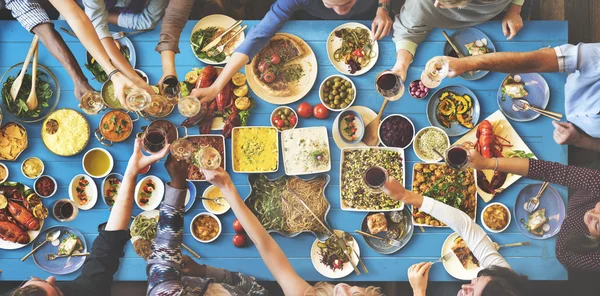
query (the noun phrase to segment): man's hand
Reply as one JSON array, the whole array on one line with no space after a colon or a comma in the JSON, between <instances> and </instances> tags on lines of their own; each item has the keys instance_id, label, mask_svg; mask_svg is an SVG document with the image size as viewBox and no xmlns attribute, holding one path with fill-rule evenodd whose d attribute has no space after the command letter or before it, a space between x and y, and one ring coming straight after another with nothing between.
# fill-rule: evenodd
<instances>
[{"instance_id":1,"label":"man's hand","mask_svg":"<svg viewBox=\"0 0 600 296\"><path fill-rule=\"evenodd\" d=\"M409 51L404 49L401 49L397 51L396 62L394 66L391 71L397 75L401 77L402 81L406 81L407 75L407 71L411 62L412 62L413 56Z\"/></svg>"},{"instance_id":2,"label":"man's hand","mask_svg":"<svg viewBox=\"0 0 600 296\"><path fill-rule=\"evenodd\" d=\"M373 20L371 32L372 32L372 40L379 40L384 37L388 35L391 31L393 22L390 16L388 11L380 7L377 10L375 19Z\"/></svg>"},{"instance_id":3,"label":"man's hand","mask_svg":"<svg viewBox=\"0 0 600 296\"><path fill-rule=\"evenodd\" d=\"M556 143L562 145L569 145L580 146L585 139L585 135L578 131L576 127L572 123L564 122L553 121L552 123L555 128L553 136Z\"/></svg>"},{"instance_id":4,"label":"man's hand","mask_svg":"<svg viewBox=\"0 0 600 296\"><path fill-rule=\"evenodd\" d=\"M232 181L229 175L223 168L220 167L215 170L206 170L202 169L201 171L205 176L207 181L213 185L223 190L232 189L233 185Z\"/></svg>"},{"instance_id":5,"label":"man's hand","mask_svg":"<svg viewBox=\"0 0 600 296\"><path fill-rule=\"evenodd\" d=\"M76 99L80 102L81 102L81 98L82 98L84 94L95 91L90 85L87 80L86 80L79 83L76 83L74 86L74 94Z\"/></svg>"},{"instance_id":6,"label":"man's hand","mask_svg":"<svg viewBox=\"0 0 600 296\"><path fill-rule=\"evenodd\" d=\"M468 69L468 61L469 57L461 58L447 57L447 58L449 62L449 71L447 76L448 78L452 78L460 76L460 75L474 69Z\"/></svg>"},{"instance_id":7,"label":"man's hand","mask_svg":"<svg viewBox=\"0 0 600 296\"><path fill-rule=\"evenodd\" d=\"M135 88L135 86L126 76L119 72L116 72L111 78L111 82L112 80L115 90L115 96L119 101L122 107L128 110L126 99L126 92L130 89Z\"/></svg>"},{"instance_id":8,"label":"man's hand","mask_svg":"<svg viewBox=\"0 0 600 296\"><path fill-rule=\"evenodd\" d=\"M194 88L190 93L190 95L195 97L200 100L201 103L206 103L208 104L212 102L216 97L220 90L216 89L215 87L211 86L212 87L202 88Z\"/></svg>"},{"instance_id":9,"label":"man's hand","mask_svg":"<svg viewBox=\"0 0 600 296\"><path fill-rule=\"evenodd\" d=\"M520 14L521 10L521 6L512 4L507 10L503 19L502 24L502 28L504 36L508 36L507 40L511 40L519 31L523 26L523 22L522 18Z\"/></svg>"},{"instance_id":10,"label":"man's hand","mask_svg":"<svg viewBox=\"0 0 600 296\"><path fill-rule=\"evenodd\" d=\"M413 290L413 294L416 296L425 296L428 282L428 277L429 271L433 263L429 262L424 262L412 265L408 270L408 274L409 282Z\"/></svg>"},{"instance_id":11,"label":"man's hand","mask_svg":"<svg viewBox=\"0 0 600 296\"><path fill-rule=\"evenodd\" d=\"M181 262L183 270L183 275L185 276L202 277L206 277L206 266L198 264L198 263L188 256L186 255L182 255L182 260Z\"/></svg>"},{"instance_id":12,"label":"man's hand","mask_svg":"<svg viewBox=\"0 0 600 296\"><path fill-rule=\"evenodd\" d=\"M188 170L188 164L186 160L177 160L171 153L167 159L165 163L165 167L168 173L171 178L171 182L170 185L174 188L181 189L185 189L187 186L186 181Z\"/></svg>"},{"instance_id":13,"label":"man's hand","mask_svg":"<svg viewBox=\"0 0 600 296\"><path fill-rule=\"evenodd\" d=\"M161 159L166 156L169 151L170 145L166 145L163 149L156 153L152 154L148 156L143 154L141 150L142 143L142 139L136 138L134 142L134 149L132 154L129 160L128 165L126 170L126 174L128 173L137 174L141 169L146 167L157 162Z\"/></svg>"}]
</instances>

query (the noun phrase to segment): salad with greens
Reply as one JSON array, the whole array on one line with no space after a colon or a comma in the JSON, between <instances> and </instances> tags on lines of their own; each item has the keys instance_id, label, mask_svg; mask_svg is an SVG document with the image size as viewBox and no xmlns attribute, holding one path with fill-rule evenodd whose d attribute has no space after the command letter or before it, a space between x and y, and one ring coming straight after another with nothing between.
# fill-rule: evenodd
<instances>
[{"instance_id":1,"label":"salad with greens","mask_svg":"<svg viewBox=\"0 0 600 296\"><path fill-rule=\"evenodd\" d=\"M100 64L88 53L87 54L89 63L85 64L85 66L92 74L97 81L101 83L105 82L108 78L108 74L104 70ZM122 45L115 40L115 43L120 50L123 55L129 63L131 54L128 46Z\"/></svg>"},{"instance_id":2,"label":"salad with greens","mask_svg":"<svg viewBox=\"0 0 600 296\"><path fill-rule=\"evenodd\" d=\"M25 74L23 80L22 85L14 101L10 94L10 90L16 78L15 76L9 76L2 86L2 102L8 111L20 118L36 118L40 116L42 109L43 109L49 106L49 101L53 95L53 91L49 82L48 81L49 78L47 74L41 71L38 71L36 81L36 94L38 101L37 109L31 110L27 107L26 102L30 94L32 87L32 76L29 74Z\"/></svg>"},{"instance_id":3,"label":"salad with greens","mask_svg":"<svg viewBox=\"0 0 600 296\"><path fill-rule=\"evenodd\" d=\"M200 59L205 59L213 61L219 63L223 61L227 58L227 47L232 46L234 42L229 42L224 50L218 54L213 56L209 56L207 52L202 51L202 48L209 44L215 37L219 36L223 29L219 27L213 26L194 31L190 39L192 46L194 54ZM221 45L222 42L228 41L232 32L227 33L221 40L222 40L217 46Z\"/></svg>"}]
</instances>

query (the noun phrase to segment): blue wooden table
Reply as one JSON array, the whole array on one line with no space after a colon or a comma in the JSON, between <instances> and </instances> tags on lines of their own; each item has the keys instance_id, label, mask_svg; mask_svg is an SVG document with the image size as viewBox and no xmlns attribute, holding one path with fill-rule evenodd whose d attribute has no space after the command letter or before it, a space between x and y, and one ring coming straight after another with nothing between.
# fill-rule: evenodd
<instances>
[{"instance_id":1,"label":"blue wooden table","mask_svg":"<svg viewBox=\"0 0 600 296\"><path fill-rule=\"evenodd\" d=\"M452 231L448 229L429 229L423 234L417 229L407 246L393 255L380 255L369 248L361 237L357 237L363 259L370 272L359 276L353 274L343 279L349 281L407 281L407 267L415 263L439 259L442 243ZM234 214L230 211L221 217L224 228L221 237L211 244L200 244L189 234L189 224L192 217L205 210L198 200L186 215L184 242L202 256L201 263L250 274L261 280L274 280L254 247L237 248L232 245ZM70 157L59 157L49 152L40 141L40 123L26 125L29 138L29 147L16 162L5 162L10 170L11 180L33 184L20 173L20 162L30 156L40 157L46 164L45 172L55 177L60 186L56 195L43 201L49 207L56 199L68 197L67 186L75 174L83 173L81 162L83 153ZM477 27L490 37L499 51L528 51L567 43L567 22L527 22L514 40L507 42L503 36L500 22L491 22ZM500 250L516 271L527 274L534 280L567 280L567 271L555 258L555 239L543 240L531 240L530 246ZM289 21L281 31L295 34L305 40L315 52L319 64L317 81L307 96L299 102L319 103L318 86L324 78L337 72L327 58L325 44L328 34L343 22L335 21ZM360 226L364 213L341 211L340 206L339 166L340 152L330 135L335 114L331 114L327 120L301 119L298 127L326 126L330 136L332 161L331 182L325 192L332 207L328 218L331 226L351 233ZM510 122L539 159L567 163L567 148L553 142L551 120L542 116L534 121L524 123ZM378 112L383 100L374 89L375 75L383 70L391 68L395 61L395 47L389 36L379 42L380 55L375 67L364 75L352 78L358 89L356 105L364 105ZM32 36L15 21L1 21L0 29L0 74L25 58ZM310 247L316 237L310 234L303 234L293 238L287 238L274 234L275 238L299 274L307 280L318 281L326 280L313 267L310 260ZM443 80L442 86L456 84L464 85L473 90L479 99L482 111L481 120L497 110L496 93L505 74L491 73L481 80L467 81L460 78ZM22 280L31 275L43 278L49 275L37 267L31 259L23 263L19 259L30 250L29 246L19 250L9 251L0 250L0 280ZM137 52L138 67L147 73L152 83L156 83L162 74L159 54L154 51L158 38L159 29L131 37ZM90 244L96 238L98 224L106 222L110 211L99 199L94 208L80 213L74 221L61 224L51 216L46 219L44 228L57 225L68 225L79 229ZM42 45L39 54L40 63L49 67L58 78L61 89L59 108L77 108L72 82L64 69ZM385 114L400 113L409 117L414 123L417 130L429 125L425 113L427 100L414 100L406 92L401 100L388 104ZM427 59L441 54L444 42L441 32L436 29L421 46L409 71L407 81L419 78ZM145 261L135 254L131 245L127 244L116 281L146 280ZM183 31L180 43L181 52L176 58L178 75L182 79L191 68L204 66L193 56L188 40L195 22L189 22ZM564 92L565 74L542 74L550 86L551 97L548 109L564 113ZM126 141L108 148L116 161L113 172L123 173L132 148L133 136ZM249 125L269 125L269 114L276 107L253 96L257 103ZM504 203L512 210L518 192L533 181L523 178L506 190L494 200ZM503 234L490 234L491 238L500 244L530 240L519 232L516 221L512 221L510 226ZM85 49L75 38L62 34L82 67L85 62ZM412 166L419 160L410 146L406 151L406 186L410 188ZM242 198L249 193L247 174L231 174ZM434 265L429 276L434 281L454 281L441 265ZM150 173L168 181L167 173L162 163L153 166ZM86 116L92 128L97 127L101 116ZM559 186L554 186L566 202L568 190ZM86 151L93 147L102 147L96 139L91 139ZM77 277L77 272L66 276L58 276L58 280L68 280ZM93 80L89 71L84 70L95 88L100 89L100 84ZM197 182L199 195L207 187L207 183ZM142 120L135 123L135 132L148 123ZM56 21L54 27L66 26L66 22ZM485 204L480 198L478 216ZM228 155L227 170L231 173L231 161ZM179 114L168 117L174 121L179 120ZM230 140L227 140L227 154L231 151ZM248 21L249 30L257 21ZM134 206L134 216L142 210ZM282 169L274 175L284 174ZM101 180L96 179L96 183L99 187ZM298 102L290 105L297 108Z\"/></svg>"}]
</instances>

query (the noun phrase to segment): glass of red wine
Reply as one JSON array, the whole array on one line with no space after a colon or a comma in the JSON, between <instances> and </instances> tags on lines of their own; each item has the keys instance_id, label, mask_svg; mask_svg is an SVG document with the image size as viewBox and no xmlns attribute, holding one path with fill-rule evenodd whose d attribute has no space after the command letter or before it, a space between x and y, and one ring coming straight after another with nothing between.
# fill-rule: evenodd
<instances>
[{"instance_id":1,"label":"glass of red wine","mask_svg":"<svg viewBox=\"0 0 600 296\"><path fill-rule=\"evenodd\" d=\"M142 139L142 146L145 151L151 154L156 153L162 150L166 146L168 141L167 138L167 133L164 128L157 126L148 126L143 133L138 134L138 137Z\"/></svg>"},{"instance_id":2,"label":"glass of red wine","mask_svg":"<svg viewBox=\"0 0 600 296\"><path fill-rule=\"evenodd\" d=\"M383 187L387 180L389 175L387 170L382 167L374 165L376 166L372 166L365 171L363 175L363 180L365 184L371 191L375 193L379 193L383 192Z\"/></svg>"},{"instance_id":3,"label":"glass of red wine","mask_svg":"<svg viewBox=\"0 0 600 296\"><path fill-rule=\"evenodd\" d=\"M78 208L76 204L72 201L68 199L65 198L58 200L54 203L52 212L55 218L56 219L61 222L68 222L74 220L78 214Z\"/></svg>"},{"instance_id":4,"label":"glass of red wine","mask_svg":"<svg viewBox=\"0 0 600 296\"><path fill-rule=\"evenodd\" d=\"M445 160L448 166L456 170L462 170L467 167L468 163L468 149L460 145L454 145L450 147L445 151Z\"/></svg>"},{"instance_id":5,"label":"glass of red wine","mask_svg":"<svg viewBox=\"0 0 600 296\"><path fill-rule=\"evenodd\" d=\"M397 75L393 72L389 70L385 70L377 75L376 80L376 89L378 93L388 100L393 101L400 99L404 92L404 85L401 77Z\"/></svg>"}]
</instances>

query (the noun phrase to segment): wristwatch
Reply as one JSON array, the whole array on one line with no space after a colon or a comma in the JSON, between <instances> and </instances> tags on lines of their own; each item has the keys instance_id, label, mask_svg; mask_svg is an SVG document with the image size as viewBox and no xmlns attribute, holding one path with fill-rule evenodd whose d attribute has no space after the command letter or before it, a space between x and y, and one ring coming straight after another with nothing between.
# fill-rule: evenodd
<instances>
[{"instance_id":1,"label":"wristwatch","mask_svg":"<svg viewBox=\"0 0 600 296\"><path fill-rule=\"evenodd\" d=\"M390 10L390 4L385 2L381 2L379 3L378 4L378 8L382 8L387 11L389 12Z\"/></svg>"}]
</instances>

